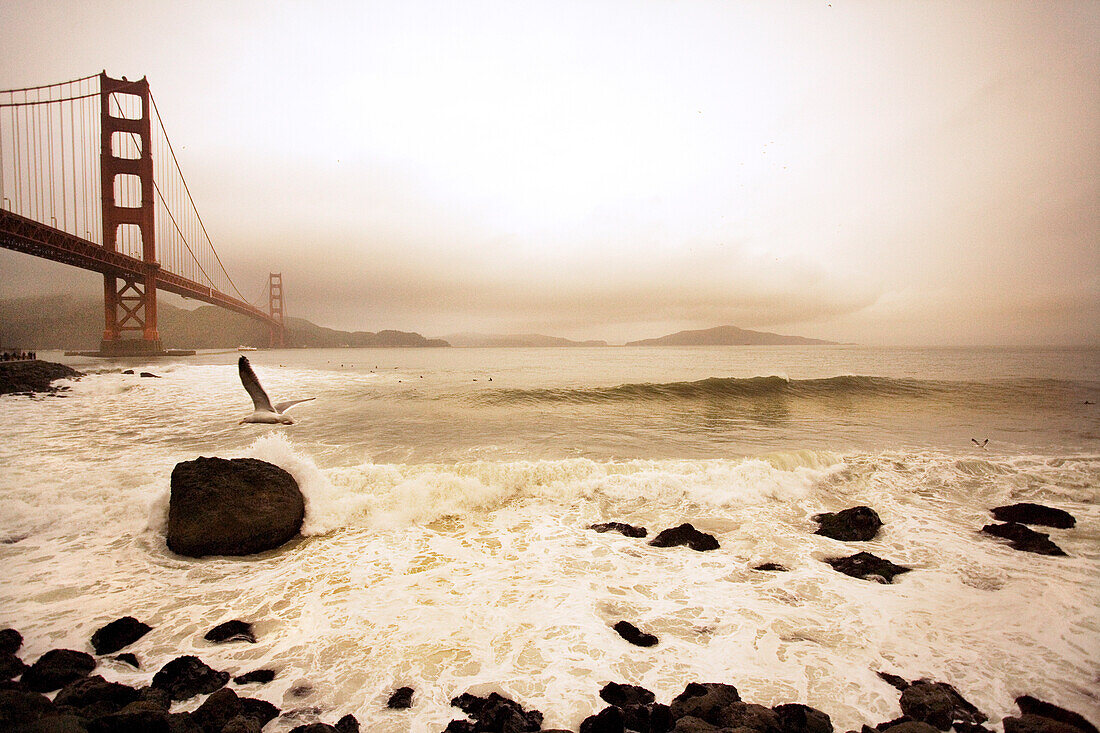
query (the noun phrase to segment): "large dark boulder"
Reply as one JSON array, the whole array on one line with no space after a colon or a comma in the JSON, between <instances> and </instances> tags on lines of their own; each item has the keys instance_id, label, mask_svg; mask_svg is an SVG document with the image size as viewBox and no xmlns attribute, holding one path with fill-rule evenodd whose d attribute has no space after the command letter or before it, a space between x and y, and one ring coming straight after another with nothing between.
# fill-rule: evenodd
<instances>
[{"instance_id":1,"label":"large dark boulder","mask_svg":"<svg viewBox=\"0 0 1100 733\"><path fill-rule=\"evenodd\" d=\"M676 720L687 717L693 717L717 725L721 712L731 705L740 702L739 694L734 686L721 683L692 683L688 684L684 691L675 697L670 705L672 718Z\"/></svg>"},{"instance_id":2,"label":"large dark boulder","mask_svg":"<svg viewBox=\"0 0 1100 733\"><path fill-rule=\"evenodd\" d=\"M1033 524L1065 529L1075 527L1075 518L1069 513L1063 510L1032 503L1024 502L994 508L991 511L995 519L1002 522L1014 522L1024 524Z\"/></svg>"},{"instance_id":3,"label":"large dark boulder","mask_svg":"<svg viewBox=\"0 0 1100 733\"><path fill-rule=\"evenodd\" d=\"M647 532L646 528L632 525L620 522L607 522L590 525L589 529L595 530L596 532L605 533L611 531L615 531L625 536L633 538L643 538L647 536Z\"/></svg>"},{"instance_id":4,"label":"large dark boulder","mask_svg":"<svg viewBox=\"0 0 1100 733\"><path fill-rule=\"evenodd\" d=\"M820 525L814 533L842 541L866 541L874 539L882 523L876 512L868 506L858 506L835 513L823 513L815 515L813 519Z\"/></svg>"},{"instance_id":5,"label":"large dark boulder","mask_svg":"<svg viewBox=\"0 0 1100 733\"><path fill-rule=\"evenodd\" d=\"M152 681L152 687L165 690L173 700L186 700L198 694L215 692L229 681L230 673L215 670L205 664L195 656L183 656L169 662L156 673Z\"/></svg>"},{"instance_id":6,"label":"large dark boulder","mask_svg":"<svg viewBox=\"0 0 1100 733\"><path fill-rule=\"evenodd\" d=\"M1063 556L1067 554L1050 539L1048 534L1035 531L1022 524L1013 522L1002 524L992 524L984 526L980 532L997 537L1009 540L1010 547L1017 550L1052 556Z\"/></svg>"},{"instance_id":7,"label":"large dark boulder","mask_svg":"<svg viewBox=\"0 0 1100 733\"><path fill-rule=\"evenodd\" d=\"M97 630L90 639L96 654L101 655L111 654L133 643L149 632L152 627L130 616L126 616L111 622Z\"/></svg>"},{"instance_id":8,"label":"large dark boulder","mask_svg":"<svg viewBox=\"0 0 1100 733\"><path fill-rule=\"evenodd\" d=\"M540 730L543 714L538 710L526 711L517 703L494 692L483 698L465 693L451 700L452 705L459 708L476 722L476 731L517 733Z\"/></svg>"},{"instance_id":9,"label":"large dark boulder","mask_svg":"<svg viewBox=\"0 0 1100 733\"><path fill-rule=\"evenodd\" d=\"M860 552L848 557L838 558L828 558L824 560L837 571L856 578L877 580L884 583L892 583L895 576L910 571L911 568L900 566L867 552Z\"/></svg>"},{"instance_id":10,"label":"large dark boulder","mask_svg":"<svg viewBox=\"0 0 1100 733\"><path fill-rule=\"evenodd\" d=\"M257 459L200 458L177 464L172 473L167 538L168 548L179 554L194 557L209 555L249 555L279 547L297 534L304 519L304 499L293 477L281 468Z\"/></svg>"},{"instance_id":11,"label":"large dark boulder","mask_svg":"<svg viewBox=\"0 0 1100 733\"><path fill-rule=\"evenodd\" d=\"M721 547L715 537L697 530L689 523L685 523L673 528L663 530L652 540L648 544L655 547L668 547L686 545L695 551L707 551L717 549Z\"/></svg>"},{"instance_id":12,"label":"large dark boulder","mask_svg":"<svg viewBox=\"0 0 1100 733\"><path fill-rule=\"evenodd\" d=\"M59 689L71 682L87 675L96 667L96 661L92 656L83 652L64 649L57 649L46 652L23 674L21 681L28 689L38 692L48 692Z\"/></svg>"}]
</instances>

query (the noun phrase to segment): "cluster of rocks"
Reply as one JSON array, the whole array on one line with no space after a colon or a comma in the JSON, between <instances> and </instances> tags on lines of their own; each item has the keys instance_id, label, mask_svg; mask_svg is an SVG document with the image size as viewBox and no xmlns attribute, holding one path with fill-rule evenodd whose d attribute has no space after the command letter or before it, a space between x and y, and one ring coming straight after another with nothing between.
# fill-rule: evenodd
<instances>
[{"instance_id":1,"label":"cluster of rocks","mask_svg":"<svg viewBox=\"0 0 1100 733\"><path fill-rule=\"evenodd\" d=\"M65 378L74 379L85 375L65 365L43 361L35 360L33 361L18 361L0 362L0 395L8 394L32 396L38 393L50 393L54 394L65 391L67 387L56 387L51 384L56 380Z\"/></svg>"},{"instance_id":2,"label":"cluster of rocks","mask_svg":"<svg viewBox=\"0 0 1100 733\"><path fill-rule=\"evenodd\" d=\"M1033 530L1026 525L1031 524L1063 529L1073 528L1077 522L1073 516L1063 510L1032 503L1025 502L993 508L990 512L1001 524L987 524L980 532L1008 540L1012 549L1046 555L1065 556L1065 552L1049 538L1049 534Z\"/></svg>"},{"instance_id":3,"label":"cluster of rocks","mask_svg":"<svg viewBox=\"0 0 1100 733\"><path fill-rule=\"evenodd\" d=\"M107 680L93 673L99 661L87 652L67 649L49 650L28 667L16 654L22 645L22 636L13 629L0 630L0 730L33 733L234 733L259 733L266 724L283 713L274 705L261 699L243 697L227 687L231 673L213 669L195 656L182 656L168 662L154 674L148 686L137 688ZM90 642L99 657L112 654L142 638L152 627L129 616L105 625L94 633ZM203 637L213 642L256 641L252 625L235 619L213 628ZM333 725L315 723L296 726L291 733L356 733L360 726L353 715L346 715ZM276 671L262 668L232 678L235 684L266 683L275 678ZM209 695L197 709L188 713L171 713L172 703L203 695ZM401 688L390 701L390 707L409 707L412 689ZM137 657L130 652L113 658L139 668ZM57 691L52 701L45 694Z\"/></svg>"},{"instance_id":4,"label":"cluster of rocks","mask_svg":"<svg viewBox=\"0 0 1100 733\"><path fill-rule=\"evenodd\" d=\"M829 714L804 704L790 703L769 707L742 701L735 686L723 683L691 683L667 704L657 702L654 693L642 687L611 682L598 693L607 706L580 722L579 733L834 733ZM936 733L953 730L957 733L992 733L983 724L989 719L949 684L925 680L909 681L882 672L879 676L900 690L901 717L882 723L862 726L860 733ZM524 709L521 704L495 693L481 698L467 693L452 699L451 704L461 709L469 718L452 720L442 733L520 733L525 732L570 733L562 729L542 729L543 713ZM1098 733L1095 727L1079 714L1026 695L1016 699L1022 715L1004 718L1005 733Z\"/></svg>"}]
</instances>

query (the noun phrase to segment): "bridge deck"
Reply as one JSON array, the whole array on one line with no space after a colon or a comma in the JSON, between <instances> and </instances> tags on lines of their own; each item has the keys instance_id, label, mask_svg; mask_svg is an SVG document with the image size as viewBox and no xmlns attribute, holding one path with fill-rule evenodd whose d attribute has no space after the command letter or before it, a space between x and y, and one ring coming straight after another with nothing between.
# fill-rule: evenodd
<instances>
[{"instance_id":1,"label":"bridge deck","mask_svg":"<svg viewBox=\"0 0 1100 733\"><path fill-rule=\"evenodd\" d=\"M158 264L151 264L106 248L84 239L0 208L0 247L105 274L143 276L152 268L156 270L157 288L183 296L219 306L273 325L279 325L271 315L248 303L161 268Z\"/></svg>"}]
</instances>

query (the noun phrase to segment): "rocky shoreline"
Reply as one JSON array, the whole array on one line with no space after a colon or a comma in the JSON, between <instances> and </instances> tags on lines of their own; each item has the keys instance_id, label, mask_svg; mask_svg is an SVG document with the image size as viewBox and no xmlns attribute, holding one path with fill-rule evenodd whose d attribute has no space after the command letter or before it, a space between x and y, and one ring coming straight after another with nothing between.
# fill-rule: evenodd
<instances>
[{"instance_id":1,"label":"rocky shoreline","mask_svg":"<svg viewBox=\"0 0 1100 733\"><path fill-rule=\"evenodd\" d=\"M236 676L212 668L195 656L184 655L165 663L143 687L130 687L93 674L100 660L84 651L51 649L29 666L17 655L24 639L15 629L3 629L0 640L0 730L37 733L258 733L273 720L292 733L355 733L361 730L359 721L349 713L328 724L318 721L326 712L316 709L283 711L267 701L238 694L230 685L265 684L277 676L277 670L256 670ZM733 684L712 682L689 682L682 692L664 704L643 687L609 681L597 693L607 706L580 722L578 733L834 733L828 713L799 703L786 703L769 707L744 701ZM857 733L993 733L984 725L990 717L968 701L950 684L924 679L911 681L879 671L879 677L899 691L899 718L863 726ZM573 733L562 729L543 729L543 714L495 692L484 697L462 692L450 704L466 715L449 722L441 733ZM1020 713L1003 717L1003 733L1099 733L1094 725L1079 714L1027 695L1015 698ZM101 659L139 641L152 627L126 616L97 630L90 641ZM220 643L257 642L251 623L234 620L210 629L203 638ZM384 708L404 710L415 705L416 690L403 686L392 692ZM190 700L204 694L206 699L191 712L172 712L173 703ZM130 653L109 658L140 667L136 655Z\"/></svg>"},{"instance_id":2,"label":"rocky shoreline","mask_svg":"<svg viewBox=\"0 0 1100 733\"><path fill-rule=\"evenodd\" d=\"M65 387L55 387L51 384L56 380L65 378L70 379L85 376L81 373L65 365L37 360L0 362L0 395L11 394L31 396L37 393L54 393L65 391Z\"/></svg>"},{"instance_id":3,"label":"rocky shoreline","mask_svg":"<svg viewBox=\"0 0 1100 733\"><path fill-rule=\"evenodd\" d=\"M23 638L15 629L0 630L0 729L33 733L118 733L137 731L176 733L257 733L278 719L273 729L295 733L353 733L361 728L355 716L311 708L282 710L266 700L239 695L231 685L265 685L280 675L280 669L219 670L188 654L163 663L143 687L130 687L93 674L104 658L142 669L140 641L152 627L128 615L100 627L88 641L96 656L84 650L52 649L31 663L18 655ZM297 534L305 511L294 478L272 465L253 459L200 459L179 464L173 474L166 543L171 550L190 556L247 554L279 547ZM578 724L577 733L834 733L829 713L793 701L769 707L742 700L736 687L728 682L688 681L682 692L664 703L646 688L610 681L594 693L607 705ZM867 722L855 733L994 733L985 725L990 718L950 684L929 679L908 680L880 671L878 677L898 690L900 716L884 722ZM494 692L483 698L466 692L450 699L457 713L442 733L517 733L560 729L543 729L543 713ZM1071 530L1077 521L1064 511L1033 504L1018 504L990 509L994 518L1007 523L974 530L1009 540L1013 549L1052 555L1048 535L1025 528L1026 523ZM1099 733L1082 715L1024 694L1016 699L1018 715L1003 711L1003 733ZM844 542L864 542L874 539L884 523L870 506L816 515L817 534ZM854 577L886 584L912 570L862 551L847 557L824 558L835 570ZM707 552L720 548L716 538L686 523L661 531L646 544L673 552ZM209 629L202 638L209 643L263 643L250 622L235 619ZM658 645L661 639L622 619L608 630L640 648ZM409 686L394 689L377 714L416 706L418 692ZM649 530L616 521L589 526L596 534L612 531L641 540ZM272 513L233 511L239 503L272 505ZM206 695L197 709L173 712L173 704ZM227 524L201 512L203 506L218 515L247 515ZM782 565L766 562L753 569L783 573ZM180 523L197 518L197 528Z\"/></svg>"}]
</instances>

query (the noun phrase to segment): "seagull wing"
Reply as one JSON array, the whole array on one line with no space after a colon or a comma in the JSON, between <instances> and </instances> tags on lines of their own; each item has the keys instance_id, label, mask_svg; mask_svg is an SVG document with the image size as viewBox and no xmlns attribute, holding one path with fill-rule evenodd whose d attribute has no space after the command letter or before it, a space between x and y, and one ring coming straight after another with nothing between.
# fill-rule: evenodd
<instances>
[{"instance_id":1,"label":"seagull wing","mask_svg":"<svg viewBox=\"0 0 1100 733\"><path fill-rule=\"evenodd\" d=\"M239 373L243 386L252 399L256 410L263 410L272 412L276 411L273 407L267 394L260 383L252 369L250 364L246 357L242 356L238 360Z\"/></svg>"},{"instance_id":2,"label":"seagull wing","mask_svg":"<svg viewBox=\"0 0 1100 733\"><path fill-rule=\"evenodd\" d=\"M980 446L981 444L974 438L971 439L974 444Z\"/></svg>"},{"instance_id":3,"label":"seagull wing","mask_svg":"<svg viewBox=\"0 0 1100 733\"><path fill-rule=\"evenodd\" d=\"M287 401L278 403L274 405L275 411L281 414L291 407L302 402L309 401L316 398L307 398Z\"/></svg>"}]
</instances>

